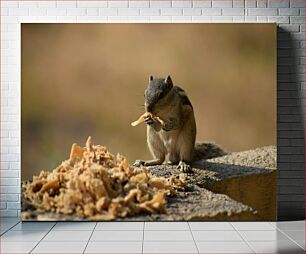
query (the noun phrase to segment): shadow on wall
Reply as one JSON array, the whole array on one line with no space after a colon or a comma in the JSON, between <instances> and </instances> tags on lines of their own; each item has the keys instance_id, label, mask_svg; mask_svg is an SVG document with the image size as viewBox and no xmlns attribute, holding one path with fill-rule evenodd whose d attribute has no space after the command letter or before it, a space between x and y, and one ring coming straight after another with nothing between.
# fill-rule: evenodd
<instances>
[{"instance_id":1,"label":"shadow on wall","mask_svg":"<svg viewBox=\"0 0 306 254\"><path fill-rule=\"evenodd\" d=\"M277 136L278 156L277 160L278 164L278 178L277 182L278 194L278 220L299 220L305 218L305 207L304 203L305 187L305 174L304 170L305 162L304 156L305 152L304 143L305 145L303 106L303 90L301 78L304 74L298 74L297 64L298 58L296 54L295 45L299 41L294 41L290 32L278 27L277 32L278 45L277 48L277 55L278 59L277 63Z\"/></svg>"}]
</instances>

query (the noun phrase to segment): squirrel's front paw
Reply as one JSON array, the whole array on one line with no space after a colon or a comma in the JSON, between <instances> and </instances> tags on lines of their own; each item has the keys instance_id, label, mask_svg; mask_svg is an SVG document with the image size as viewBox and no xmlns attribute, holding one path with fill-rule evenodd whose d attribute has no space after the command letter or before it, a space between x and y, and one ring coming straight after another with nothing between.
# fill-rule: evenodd
<instances>
[{"instance_id":1,"label":"squirrel's front paw","mask_svg":"<svg viewBox=\"0 0 306 254\"><path fill-rule=\"evenodd\" d=\"M168 123L164 123L164 126L163 124L162 128L164 131L169 131L173 129L173 124L170 122L166 122Z\"/></svg>"},{"instance_id":2,"label":"squirrel's front paw","mask_svg":"<svg viewBox=\"0 0 306 254\"><path fill-rule=\"evenodd\" d=\"M178 169L184 173L189 173L193 170L191 170L191 166L182 161L181 161L177 167Z\"/></svg>"},{"instance_id":3,"label":"squirrel's front paw","mask_svg":"<svg viewBox=\"0 0 306 254\"><path fill-rule=\"evenodd\" d=\"M150 116L148 116L144 118L145 123L149 125L152 125L154 122L153 118Z\"/></svg>"},{"instance_id":4,"label":"squirrel's front paw","mask_svg":"<svg viewBox=\"0 0 306 254\"><path fill-rule=\"evenodd\" d=\"M139 167L144 166L145 162L146 161L140 160L136 160L133 164L134 167Z\"/></svg>"}]
</instances>

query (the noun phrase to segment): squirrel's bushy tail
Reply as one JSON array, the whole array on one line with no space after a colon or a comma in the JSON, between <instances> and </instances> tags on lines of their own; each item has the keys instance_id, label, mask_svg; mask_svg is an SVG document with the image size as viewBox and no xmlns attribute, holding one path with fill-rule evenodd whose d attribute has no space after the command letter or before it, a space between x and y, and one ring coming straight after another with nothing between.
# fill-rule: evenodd
<instances>
[{"instance_id":1,"label":"squirrel's bushy tail","mask_svg":"<svg viewBox=\"0 0 306 254\"><path fill-rule=\"evenodd\" d=\"M209 159L226 155L227 153L220 147L216 144L212 143L198 142L196 142L194 152L193 161L195 161L205 159Z\"/></svg>"}]
</instances>

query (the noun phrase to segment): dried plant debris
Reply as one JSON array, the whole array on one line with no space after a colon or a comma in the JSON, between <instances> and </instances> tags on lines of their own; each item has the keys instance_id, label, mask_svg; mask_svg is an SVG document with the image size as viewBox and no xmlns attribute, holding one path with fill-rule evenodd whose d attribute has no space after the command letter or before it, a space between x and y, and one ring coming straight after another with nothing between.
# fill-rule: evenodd
<instances>
[{"instance_id":1,"label":"dried plant debris","mask_svg":"<svg viewBox=\"0 0 306 254\"><path fill-rule=\"evenodd\" d=\"M166 195L174 195L177 189L183 189L185 184L184 175L173 176L166 178L153 176L146 168L139 168L130 166L126 158L119 154L115 156L108 151L106 147L92 144L91 136L89 137L84 148L73 143L70 158L64 161L56 168L52 172L46 171L41 171L39 176L34 176L32 181L23 184L23 200L39 214L46 213L53 213L69 215L73 215L91 220L111 220L117 218L121 218L141 213L160 213L165 211L166 199Z\"/></svg>"}]
</instances>

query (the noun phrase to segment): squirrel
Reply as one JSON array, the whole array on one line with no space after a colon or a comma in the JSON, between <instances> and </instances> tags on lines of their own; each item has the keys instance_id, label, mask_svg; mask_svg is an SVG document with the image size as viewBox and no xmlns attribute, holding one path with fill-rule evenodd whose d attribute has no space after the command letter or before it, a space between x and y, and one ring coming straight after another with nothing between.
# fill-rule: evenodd
<instances>
[{"instance_id":1,"label":"squirrel","mask_svg":"<svg viewBox=\"0 0 306 254\"><path fill-rule=\"evenodd\" d=\"M174 165L183 172L190 172L191 168L190 163L197 160L211 158L227 154L221 148L214 144L210 143L196 143L196 122L193 107L185 91L178 86L174 85L170 75L165 78L155 78L150 75L148 86L145 91L144 95L145 101L145 110L162 119L163 123L155 119L150 114L144 119L147 126L147 143L150 151L154 159L146 161L140 160L135 160L134 166L152 166L162 164L168 159L167 164Z\"/></svg>"}]
</instances>

